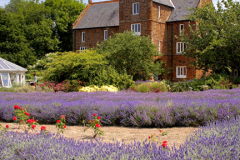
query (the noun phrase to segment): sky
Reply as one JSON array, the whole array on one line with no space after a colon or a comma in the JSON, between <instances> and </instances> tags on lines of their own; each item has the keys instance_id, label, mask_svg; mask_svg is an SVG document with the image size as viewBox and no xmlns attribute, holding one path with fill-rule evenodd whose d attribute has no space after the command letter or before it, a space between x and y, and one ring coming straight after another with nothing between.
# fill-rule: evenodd
<instances>
[{"instance_id":1,"label":"sky","mask_svg":"<svg viewBox=\"0 0 240 160\"><path fill-rule=\"evenodd\" d=\"M0 0L0 6L4 6L10 2L10 0ZM106 0L92 0L92 2L97 2L104 1L108 1ZM217 2L217 0L212 0L214 4L215 6ZM87 4L88 2L88 0L83 0L83 2ZM43 1L45 0L41 0L39 1ZM240 0L238 0L236 1L240 1Z\"/></svg>"}]
</instances>

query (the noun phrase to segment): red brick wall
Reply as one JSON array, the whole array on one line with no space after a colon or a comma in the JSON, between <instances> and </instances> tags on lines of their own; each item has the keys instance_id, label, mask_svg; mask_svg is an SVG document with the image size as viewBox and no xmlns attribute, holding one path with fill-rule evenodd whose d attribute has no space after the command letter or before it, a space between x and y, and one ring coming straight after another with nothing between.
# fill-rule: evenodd
<instances>
[{"instance_id":1,"label":"red brick wall","mask_svg":"<svg viewBox=\"0 0 240 160\"><path fill-rule=\"evenodd\" d=\"M87 49L95 47L97 43L104 41L104 30L108 30L108 37L113 36L114 33L118 33L119 29L119 27L109 27L105 28L100 28L86 29L76 30L76 40L75 51L79 50L81 46L82 47L87 47ZM85 42L82 42L82 32L85 32Z\"/></svg>"}]
</instances>

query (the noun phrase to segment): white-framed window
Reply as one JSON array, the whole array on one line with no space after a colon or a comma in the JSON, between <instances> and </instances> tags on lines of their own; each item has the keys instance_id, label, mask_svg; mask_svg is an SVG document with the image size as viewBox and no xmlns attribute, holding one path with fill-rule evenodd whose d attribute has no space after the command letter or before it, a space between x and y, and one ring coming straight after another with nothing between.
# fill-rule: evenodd
<instances>
[{"instance_id":1,"label":"white-framed window","mask_svg":"<svg viewBox=\"0 0 240 160\"><path fill-rule=\"evenodd\" d=\"M159 5L158 7L158 18L162 17L161 16L161 9Z\"/></svg>"},{"instance_id":2,"label":"white-framed window","mask_svg":"<svg viewBox=\"0 0 240 160\"><path fill-rule=\"evenodd\" d=\"M82 42L85 42L85 32L82 32Z\"/></svg>"},{"instance_id":3,"label":"white-framed window","mask_svg":"<svg viewBox=\"0 0 240 160\"><path fill-rule=\"evenodd\" d=\"M108 30L104 30L104 40L107 40L108 36Z\"/></svg>"},{"instance_id":4,"label":"white-framed window","mask_svg":"<svg viewBox=\"0 0 240 160\"><path fill-rule=\"evenodd\" d=\"M158 47L159 55L161 52L161 41L159 41Z\"/></svg>"},{"instance_id":5,"label":"white-framed window","mask_svg":"<svg viewBox=\"0 0 240 160\"><path fill-rule=\"evenodd\" d=\"M136 35L139 35L140 37L141 33L141 24L139 23L137 24L131 24L131 31L134 31Z\"/></svg>"},{"instance_id":6,"label":"white-framed window","mask_svg":"<svg viewBox=\"0 0 240 160\"><path fill-rule=\"evenodd\" d=\"M180 24L179 27L179 35L183 32L184 28L184 24Z\"/></svg>"},{"instance_id":7,"label":"white-framed window","mask_svg":"<svg viewBox=\"0 0 240 160\"><path fill-rule=\"evenodd\" d=\"M176 78L186 78L187 72L187 67L185 66L177 66L176 69Z\"/></svg>"},{"instance_id":8,"label":"white-framed window","mask_svg":"<svg viewBox=\"0 0 240 160\"><path fill-rule=\"evenodd\" d=\"M134 15L138 15L139 13L139 3L133 3L132 6L132 14Z\"/></svg>"},{"instance_id":9,"label":"white-framed window","mask_svg":"<svg viewBox=\"0 0 240 160\"><path fill-rule=\"evenodd\" d=\"M185 50L186 46L184 42L177 42L176 45L176 54L180 54Z\"/></svg>"},{"instance_id":10,"label":"white-framed window","mask_svg":"<svg viewBox=\"0 0 240 160\"><path fill-rule=\"evenodd\" d=\"M83 52L85 52L86 48L87 47L80 47L80 53Z\"/></svg>"},{"instance_id":11,"label":"white-framed window","mask_svg":"<svg viewBox=\"0 0 240 160\"><path fill-rule=\"evenodd\" d=\"M1 85L4 87L11 87L11 81L9 73L1 73L0 76L1 81Z\"/></svg>"}]
</instances>

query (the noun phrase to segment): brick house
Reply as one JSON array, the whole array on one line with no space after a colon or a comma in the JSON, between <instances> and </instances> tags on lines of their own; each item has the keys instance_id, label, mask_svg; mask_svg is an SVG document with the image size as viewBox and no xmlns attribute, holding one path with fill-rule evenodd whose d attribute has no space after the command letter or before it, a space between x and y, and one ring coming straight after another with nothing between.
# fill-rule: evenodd
<instances>
[{"instance_id":1,"label":"brick house","mask_svg":"<svg viewBox=\"0 0 240 160\"><path fill-rule=\"evenodd\" d=\"M132 30L137 34L141 36L150 36L151 41L158 46L158 51L164 55L156 58L165 62L166 62L166 68L170 69L168 74L164 78L173 81L178 81L200 78L202 75L202 71L196 70L195 67L191 66L189 62L195 59L188 59L180 53L185 50L183 49L186 47L184 43L175 38L175 35L179 36L180 32L184 30L184 33L189 34L188 23L192 25L196 22L191 22L184 17L191 14L191 11L185 9L187 8L192 8L201 7L207 3L212 3L212 0L116 0L101 2L93 2L89 0L89 3L77 19L73 25L73 45L74 51L80 50L81 51L96 46L97 43L105 40L114 33L121 33L127 30Z\"/></svg>"}]
</instances>

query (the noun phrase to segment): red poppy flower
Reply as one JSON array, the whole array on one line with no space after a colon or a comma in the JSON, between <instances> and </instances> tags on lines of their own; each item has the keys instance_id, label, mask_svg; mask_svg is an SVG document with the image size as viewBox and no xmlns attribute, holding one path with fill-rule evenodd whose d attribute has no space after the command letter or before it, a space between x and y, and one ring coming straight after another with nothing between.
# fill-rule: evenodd
<instances>
[{"instance_id":1,"label":"red poppy flower","mask_svg":"<svg viewBox=\"0 0 240 160\"><path fill-rule=\"evenodd\" d=\"M31 115L27 112L23 113L28 116L29 116Z\"/></svg>"},{"instance_id":2,"label":"red poppy flower","mask_svg":"<svg viewBox=\"0 0 240 160\"><path fill-rule=\"evenodd\" d=\"M6 128L9 128L9 125L6 125Z\"/></svg>"},{"instance_id":3,"label":"red poppy flower","mask_svg":"<svg viewBox=\"0 0 240 160\"><path fill-rule=\"evenodd\" d=\"M22 120L19 122L24 122Z\"/></svg>"},{"instance_id":4,"label":"red poppy flower","mask_svg":"<svg viewBox=\"0 0 240 160\"><path fill-rule=\"evenodd\" d=\"M96 114L93 114L93 116L96 116Z\"/></svg>"},{"instance_id":5,"label":"red poppy flower","mask_svg":"<svg viewBox=\"0 0 240 160\"><path fill-rule=\"evenodd\" d=\"M96 124L96 127L98 128L102 127L98 124Z\"/></svg>"},{"instance_id":6,"label":"red poppy flower","mask_svg":"<svg viewBox=\"0 0 240 160\"><path fill-rule=\"evenodd\" d=\"M61 119L65 119L65 116L63 115L61 115Z\"/></svg>"},{"instance_id":7,"label":"red poppy flower","mask_svg":"<svg viewBox=\"0 0 240 160\"><path fill-rule=\"evenodd\" d=\"M37 125L32 125L32 129L34 129L36 126Z\"/></svg>"},{"instance_id":8,"label":"red poppy flower","mask_svg":"<svg viewBox=\"0 0 240 160\"><path fill-rule=\"evenodd\" d=\"M167 141L163 141L162 145L164 149L167 145Z\"/></svg>"},{"instance_id":9,"label":"red poppy flower","mask_svg":"<svg viewBox=\"0 0 240 160\"><path fill-rule=\"evenodd\" d=\"M161 130L159 130L160 132L161 134Z\"/></svg>"},{"instance_id":10,"label":"red poppy flower","mask_svg":"<svg viewBox=\"0 0 240 160\"><path fill-rule=\"evenodd\" d=\"M63 128L66 128L66 125L64 125Z\"/></svg>"},{"instance_id":11,"label":"red poppy flower","mask_svg":"<svg viewBox=\"0 0 240 160\"><path fill-rule=\"evenodd\" d=\"M15 104L14 109L20 109L20 108L17 104L16 106Z\"/></svg>"},{"instance_id":12,"label":"red poppy flower","mask_svg":"<svg viewBox=\"0 0 240 160\"><path fill-rule=\"evenodd\" d=\"M45 126L41 126L41 131L44 130L45 132L46 128Z\"/></svg>"},{"instance_id":13,"label":"red poppy flower","mask_svg":"<svg viewBox=\"0 0 240 160\"><path fill-rule=\"evenodd\" d=\"M102 118L98 117L96 118L100 120Z\"/></svg>"},{"instance_id":14,"label":"red poppy flower","mask_svg":"<svg viewBox=\"0 0 240 160\"><path fill-rule=\"evenodd\" d=\"M152 137L149 136L148 138L150 139Z\"/></svg>"},{"instance_id":15,"label":"red poppy flower","mask_svg":"<svg viewBox=\"0 0 240 160\"><path fill-rule=\"evenodd\" d=\"M57 120L57 123L60 123L60 120Z\"/></svg>"},{"instance_id":16,"label":"red poppy flower","mask_svg":"<svg viewBox=\"0 0 240 160\"><path fill-rule=\"evenodd\" d=\"M13 116L13 120L16 121L17 119L16 115L14 118Z\"/></svg>"}]
</instances>

